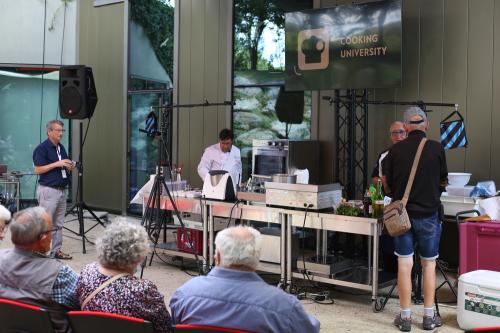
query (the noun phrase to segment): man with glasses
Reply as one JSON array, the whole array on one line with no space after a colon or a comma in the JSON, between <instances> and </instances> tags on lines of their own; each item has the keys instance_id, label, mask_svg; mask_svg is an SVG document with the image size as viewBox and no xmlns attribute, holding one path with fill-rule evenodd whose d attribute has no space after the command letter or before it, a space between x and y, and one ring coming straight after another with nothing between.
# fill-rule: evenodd
<instances>
[{"instance_id":1,"label":"man with glasses","mask_svg":"<svg viewBox=\"0 0 500 333\"><path fill-rule=\"evenodd\" d=\"M61 142L64 133L63 122L59 120L51 120L46 124L48 138L34 149L33 155L34 169L35 174L40 175L37 193L38 204L46 209L57 229L54 233L50 256L60 259L70 259L73 257L61 251L62 243L62 231L66 210L67 195L65 190L70 181L70 171L73 170L76 164L68 158L67 152Z\"/></svg>"},{"instance_id":2,"label":"man with glasses","mask_svg":"<svg viewBox=\"0 0 500 333\"><path fill-rule=\"evenodd\" d=\"M390 126L390 138L393 146L396 143L405 139L407 135L406 131L404 127L404 123L400 121L394 121ZM388 153L390 149L386 149L378 156L377 161L373 169L371 177L374 184L376 184L379 178L384 183L382 168L382 162Z\"/></svg>"},{"instance_id":3,"label":"man with glasses","mask_svg":"<svg viewBox=\"0 0 500 333\"><path fill-rule=\"evenodd\" d=\"M71 309L78 309L79 305L75 296L75 292L78 276L70 267L55 259L49 257L45 254L51 249L52 234L54 230L51 219L45 209L38 206L20 211L14 215L10 226L11 240L15 247L11 249L0 250L0 297L21 301L46 308L50 313L56 332L66 332L68 326L65 316L65 312Z\"/></svg>"}]
</instances>

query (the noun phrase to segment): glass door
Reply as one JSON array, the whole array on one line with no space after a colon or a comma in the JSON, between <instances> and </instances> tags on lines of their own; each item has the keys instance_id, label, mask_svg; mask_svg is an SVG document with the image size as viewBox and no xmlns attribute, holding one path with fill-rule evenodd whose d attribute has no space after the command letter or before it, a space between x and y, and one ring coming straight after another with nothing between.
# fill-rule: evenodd
<instances>
[{"instance_id":1,"label":"glass door","mask_svg":"<svg viewBox=\"0 0 500 333\"><path fill-rule=\"evenodd\" d=\"M158 120L158 131L163 131L167 150L171 153L171 121L167 121L167 128L160 128L160 118L163 112L159 107L169 103L169 90L162 91L150 92L137 92L129 93L129 144L128 157L129 161L128 176L128 203L147 182L151 175L155 174L156 167L159 162L158 157L159 145L160 141L158 138L159 132L157 133L146 125L147 120L153 117ZM128 212L132 214L142 214L142 207L139 205L132 204L128 206Z\"/></svg>"}]
</instances>

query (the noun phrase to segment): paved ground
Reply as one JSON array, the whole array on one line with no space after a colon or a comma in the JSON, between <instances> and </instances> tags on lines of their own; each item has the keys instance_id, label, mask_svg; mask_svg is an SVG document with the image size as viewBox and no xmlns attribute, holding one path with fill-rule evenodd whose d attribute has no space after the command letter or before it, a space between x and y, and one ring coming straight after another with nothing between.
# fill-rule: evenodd
<instances>
[{"instance_id":1,"label":"paved ground","mask_svg":"<svg viewBox=\"0 0 500 333\"><path fill-rule=\"evenodd\" d=\"M334 304L320 304L305 300L301 301L307 311L317 317L321 323L321 332L399 332L392 324L392 321L399 309L397 297L390 299L383 312L373 313L371 305L371 296L365 292L357 290L334 288L328 285L322 285L321 289L330 291L334 299ZM144 277L156 283L160 291L164 294L167 305L171 295L178 287L191 278L190 274L197 274L193 271L183 271L181 261L161 256L166 263L155 257L152 265L145 268ZM82 240L65 229L63 244L64 251L73 255L73 259L66 262L78 272L86 264L95 260L96 256L95 250L92 244L87 243L87 254L82 254ZM455 304L442 304L440 309L444 324L443 327L433 330L437 332L460 332L456 319L456 309ZM412 306L414 322L412 332L423 332L422 325L423 305L418 306ZM439 299L443 301L451 301L453 297L446 287L439 295ZM88 233L88 237L91 241L104 229L99 225ZM67 228L74 231L78 230L76 221L66 223ZM0 244L0 248L11 247L9 233L5 241ZM108 219L112 222L118 219L124 219L124 217L110 215ZM86 219L85 224L86 230L96 223ZM265 276L272 283L278 280L273 276ZM69 221L72 216L68 216Z\"/></svg>"}]
</instances>

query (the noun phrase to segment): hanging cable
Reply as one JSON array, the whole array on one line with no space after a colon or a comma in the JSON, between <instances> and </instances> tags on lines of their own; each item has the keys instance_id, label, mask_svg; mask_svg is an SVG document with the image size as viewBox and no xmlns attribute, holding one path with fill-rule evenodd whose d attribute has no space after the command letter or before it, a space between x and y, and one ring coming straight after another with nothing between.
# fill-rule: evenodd
<instances>
[{"instance_id":1,"label":"hanging cable","mask_svg":"<svg viewBox=\"0 0 500 333\"><path fill-rule=\"evenodd\" d=\"M65 35L66 14L67 7L67 3L65 2L63 2L64 7L62 35L61 45L60 62L60 66L64 65L63 64L64 45ZM59 103L57 103L56 115L55 119L59 119Z\"/></svg>"},{"instance_id":2,"label":"hanging cable","mask_svg":"<svg viewBox=\"0 0 500 333\"><path fill-rule=\"evenodd\" d=\"M44 14L43 35L42 60L41 91L40 113L39 132L39 142L43 141L42 140L43 113L44 90L44 85L45 63L45 58L46 36L46 20L47 4L47 0L45 0L44 3ZM34 192L33 197L36 198L36 194L38 181L38 175L35 181Z\"/></svg>"}]
</instances>

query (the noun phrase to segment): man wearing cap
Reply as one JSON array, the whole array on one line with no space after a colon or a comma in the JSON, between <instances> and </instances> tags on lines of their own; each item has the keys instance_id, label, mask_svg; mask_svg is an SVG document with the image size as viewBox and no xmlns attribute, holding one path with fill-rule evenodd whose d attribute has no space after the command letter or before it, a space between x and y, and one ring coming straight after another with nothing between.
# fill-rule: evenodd
<instances>
[{"instance_id":1,"label":"man wearing cap","mask_svg":"<svg viewBox=\"0 0 500 333\"><path fill-rule=\"evenodd\" d=\"M423 329L430 330L442 325L441 319L434 311L435 280L436 276L435 271L441 233L441 226L440 215L441 207L440 196L443 191L447 181L447 168L444 150L439 142L429 139L424 146L406 207L410 218L412 228L404 234L394 238L395 253L398 258L398 288L401 311L393 323L402 331L411 331L411 310L410 306L411 294L411 274L415 244L420 256L423 273L424 308ZM383 165L386 180L390 194L394 200L401 200L403 197L417 149L422 139L426 137L426 132L429 126L426 113L417 107L411 107L404 112L404 126L408 134L407 138L391 147L387 156L384 160Z\"/></svg>"},{"instance_id":2,"label":"man wearing cap","mask_svg":"<svg viewBox=\"0 0 500 333\"><path fill-rule=\"evenodd\" d=\"M40 206L44 207L49 214L56 228L53 232L52 246L50 256L59 259L71 259L71 256L61 251L62 243L62 231L66 210L66 198L67 200L66 188L69 183L70 171L74 169L75 165L69 158L64 147L60 142L64 133L63 122L59 120L51 120L46 125L48 138L36 147L33 153L34 170L35 174L40 175L37 191L37 199Z\"/></svg>"}]
</instances>

